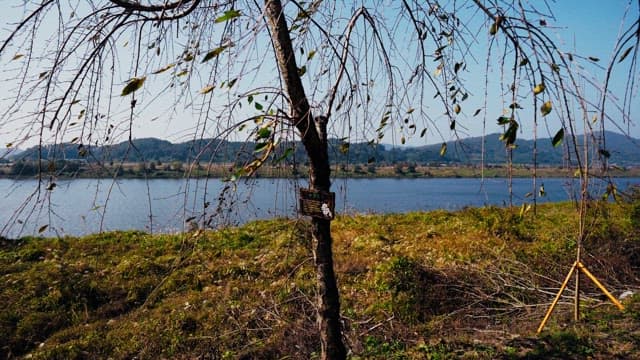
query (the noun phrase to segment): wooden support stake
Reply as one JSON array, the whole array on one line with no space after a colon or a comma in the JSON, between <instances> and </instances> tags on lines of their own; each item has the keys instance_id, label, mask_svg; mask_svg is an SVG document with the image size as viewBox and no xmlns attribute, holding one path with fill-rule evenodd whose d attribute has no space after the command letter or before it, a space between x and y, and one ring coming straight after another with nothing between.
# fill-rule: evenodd
<instances>
[{"instance_id":1,"label":"wooden support stake","mask_svg":"<svg viewBox=\"0 0 640 360\"><path fill-rule=\"evenodd\" d=\"M550 307L549 308L537 330L538 335L543 329L551 315L561 296L573 274L578 263L576 260L572 266L568 274L567 275Z\"/></svg>"},{"instance_id":2,"label":"wooden support stake","mask_svg":"<svg viewBox=\"0 0 640 360\"><path fill-rule=\"evenodd\" d=\"M578 261L576 261L571 268L566 278L563 283L550 307L547 311L540 325L537 330L537 335L541 332L546 324L559 300L569 281L576 269L577 268L585 274L609 299L619 310L624 310L624 306L615 298L595 276L589 271L585 265Z\"/></svg>"},{"instance_id":3,"label":"wooden support stake","mask_svg":"<svg viewBox=\"0 0 640 360\"><path fill-rule=\"evenodd\" d=\"M624 306L611 294L587 268L585 265L580 262L577 265L580 270L601 290L617 308L624 311Z\"/></svg>"}]
</instances>

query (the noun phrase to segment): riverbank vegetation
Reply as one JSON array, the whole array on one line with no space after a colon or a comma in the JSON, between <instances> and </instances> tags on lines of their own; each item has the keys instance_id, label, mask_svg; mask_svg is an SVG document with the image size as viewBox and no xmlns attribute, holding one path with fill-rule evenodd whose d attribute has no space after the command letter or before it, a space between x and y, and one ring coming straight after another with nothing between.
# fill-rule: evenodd
<instances>
[{"instance_id":1,"label":"riverbank vegetation","mask_svg":"<svg viewBox=\"0 0 640 360\"><path fill-rule=\"evenodd\" d=\"M47 172L43 176L58 178L171 178L200 178L204 177L230 179L238 173L237 167L230 163L207 164L197 163L192 164L174 161L164 163L160 161L143 162L128 162L93 164L77 160L42 161L39 167L38 162L30 160L22 160L11 163L0 164L0 178L28 179L38 177L39 169ZM484 166L474 165L429 164L423 165L411 162L401 162L393 164L364 163L360 164L340 164L332 166L332 176L339 178L503 178L510 176L521 178L532 177L534 170L532 166L524 165L488 165ZM266 164L255 171L256 177L279 178L308 177L308 166L303 164L292 166ZM536 175L543 178L556 177L574 177L577 169L563 166L546 166L535 168ZM598 169L594 169L593 174L597 176L629 177L640 177L640 166L624 167L610 166L605 173Z\"/></svg>"},{"instance_id":2,"label":"riverbank vegetation","mask_svg":"<svg viewBox=\"0 0 640 360\"><path fill-rule=\"evenodd\" d=\"M578 222L574 203L539 205L536 213L498 208L469 208L456 212L438 211L391 215L338 216L332 227L335 249L335 265L340 289L345 341L353 359L533 359L637 358L640 349L640 200L632 200L616 204L596 202L589 206L589 226L583 261L617 297L626 292L624 312L617 309L588 281L583 281L582 322L572 323L572 289L567 289L543 334L534 335L539 322L574 260ZM315 278L308 223L303 220L277 219L255 222L237 228L172 235L151 235L139 232L116 232L77 238L27 238L3 241L0 250L0 332L2 358L67 359L97 358L308 359L318 356L320 348L315 310Z\"/></svg>"}]
</instances>

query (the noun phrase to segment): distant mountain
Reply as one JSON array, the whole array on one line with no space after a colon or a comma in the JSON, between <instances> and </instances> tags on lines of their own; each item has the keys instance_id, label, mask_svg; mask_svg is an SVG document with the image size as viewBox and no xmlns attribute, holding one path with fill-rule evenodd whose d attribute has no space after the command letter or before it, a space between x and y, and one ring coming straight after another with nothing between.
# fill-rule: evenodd
<instances>
[{"instance_id":1,"label":"distant mountain","mask_svg":"<svg viewBox=\"0 0 640 360\"><path fill-rule=\"evenodd\" d=\"M67 143L43 147L42 151L44 159L98 159L102 161L117 161L123 159L130 161L156 161L167 162L174 161L189 162L197 159L201 162L233 162L255 156L256 144L251 142L231 142L222 140L204 139L174 144L168 141L154 138L145 138L108 146L94 147ZM441 144L416 147L361 143L346 144L336 139L330 140L330 156L333 163L365 163L392 164L402 162L422 164L481 164L484 144L484 164L504 164L507 160L507 153L504 143L499 139L500 135L496 133L481 137L472 137L447 143L447 151L444 156L440 156ZM512 161L517 164L532 164L534 146L537 150L537 164L542 165L559 165L577 162L572 151L566 151L574 148L573 142L567 138L561 146L553 147L550 138L536 140L517 139ZM631 138L614 132L605 132L605 142L591 143L592 156L598 152L609 155L609 163L623 166L640 165L640 139ZM288 161L306 162L306 157L303 148L298 142L282 143L279 152L284 153L287 148L295 149L289 157ZM38 152L36 147L27 150L18 155L10 155L14 159L36 159ZM578 142L578 148L582 149L582 137ZM597 139L604 138L596 135Z\"/></svg>"},{"instance_id":2,"label":"distant mountain","mask_svg":"<svg viewBox=\"0 0 640 360\"><path fill-rule=\"evenodd\" d=\"M448 142L446 155L440 158L440 162L467 163L473 164L480 163L482 156L482 145L484 141L484 162L500 164L507 162L507 152L504 144L500 139L500 134L496 133L481 137L473 137L454 142ZM576 163L573 141L565 136L565 142L557 147L553 147L550 137L536 140L517 139L516 147L513 151L513 162L517 164L533 164L533 151L535 146L537 153L537 163L544 165L556 165L569 163ZM603 138L600 134L595 134L595 145L593 139L589 140L591 155L591 159L596 158L599 151L609 155L609 163L623 166L640 165L640 139L631 138L621 134L606 131ZM407 161L412 161L432 159L434 153L438 155L442 145L430 145L408 151ZM582 135L578 140L578 149L582 155L584 149Z\"/></svg>"},{"instance_id":3,"label":"distant mountain","mask_svg":"<svg viewBox=\"0 0 640 360\"><path fill-rule=\"evenodd\" d=\"M8 159L8 158L18 156L23 151L17 148L0 148L0 161Z\"/></svg>"}]
</instances>

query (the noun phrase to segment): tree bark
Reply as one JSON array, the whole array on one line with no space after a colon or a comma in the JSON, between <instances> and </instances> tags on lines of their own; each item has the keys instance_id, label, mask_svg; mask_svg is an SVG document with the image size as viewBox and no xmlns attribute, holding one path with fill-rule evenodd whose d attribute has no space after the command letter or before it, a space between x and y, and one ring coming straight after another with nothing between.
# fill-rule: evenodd
<instances>
[{"instance_id":1,"label":"tree bark","mask_svg":"<svg viewBox=\"0 0 640 360\"><path fill-rule=\"evenodd\" d=\"M286 92L291 102L291 116L298 131L310 161L310 189L329 191L331 186L326 127L327 118L319 116L314 119L299 75L292 43L280 0L265 0L265 13L271 32L271 36L278 66L282 77ZM346 359L346 349L342 340L342 329L340 319L340 312L339 293L333 265L332 243L330 221L324 219L312 218L312 232L314 247L314 254L317 277L318 302L317 317L321 343L321 359Z\"/></svg>"}]
</instances>

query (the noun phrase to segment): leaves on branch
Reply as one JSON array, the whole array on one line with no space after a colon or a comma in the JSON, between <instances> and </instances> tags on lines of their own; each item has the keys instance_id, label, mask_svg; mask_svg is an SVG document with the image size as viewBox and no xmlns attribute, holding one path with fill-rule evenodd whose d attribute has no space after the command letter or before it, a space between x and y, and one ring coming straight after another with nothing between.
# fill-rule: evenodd
<instances>
[{"instance_id":1,"label":"leaves on branch","mask_svg":"<svg viewBox=\"0 0 640 360\"><path fill-rule=\"evenodd\" d=\"M25 56L24 55L24 54L17 53L17 55L16 53L12 59L12 61L17 60Z\"/></svg>"},{"instance_id":2,"label":"leaves on branch","mask_svg":"<svg viewBox=\"0 0 640 360\"><path fill-rule=\"evenodd\" d=\"M203 94L207 94L211 92L215 87L215 85L208 85L200 90L200 93Z\"/></svg>"},{"instance_id":3,"label":"leaves on branch","mask_svg":"<svg viewBox=\"0 0 640 360\"><path fill-rule=\"evenodd\" d=\"M171 63L163 67L152 72L152 74L159 74L171 69L172 68L175 66L175 63Z\"/></svg>"},{"instance_id":4,"label":"leaves on branch","mask_svg":"<svg viewBox=\"0 0 640 360\"><path fill-rule=\"evenodd\" d=\"M535 86L533 90L534 95L537 95L543 92L546 88L544 84L545 83L540 83Z\"/></svg>"},{"instance_id":5,"label":"leaves on branch","mask_svg":"<svg viewBox=\"0 0 640 360\"><path fill-rule=\"evenodd\" d=\"M281 156L275 160L275 163L279 163L281 162L290 156L294 153L294 149L290 147L291 148L287 148Z\"/></svg>"},{"instance_id":6,"label":"leaves on branch","mask_svg":"<svg viewBox=\"0 0 640 360\"><path fill-rule=\"evenodd\" d=\"M441 157L444 157L447 151L447 146L446 142L444 143L442 143L441 148L439 153Z\"/></svg>"},{"instance_id":7,"label":"leaves on branch","mask_svg":"<svg viewBox=\"0 0 640 360\"><path fill-rule=\"evenodd\" d=\"M598 151L600 155L601 155L605 158L610 158L610 154L611 155L609 151L605 149L599 149L599 151Z\"/></svg>"},{"instance_id":8,"label":"leaves on branch","mask_svg":"<svg viewBox=\"0 0 640 360\"><path fill-rule=\"evenodd\" d=\"M515 142L517 135L517 131L519 127L519 124L513 119L509 119L508 125L509 123L509 125L506 131L500 136L500 140L504 142L507 147L511 147Z\"/></svg>"},{"instance_id":9,"label":"leaves on branch","mask_svg":"<svg viewBox=\"0 0 640 360\"><path fill-rule=\"evenodd\" d=\"M316 50L312 50L308 53L307 57L307 61L308 61L312 60L316 53Z\"/></svg>"},{"instance_id":10,"label":"leaves on branch","mask_svg":"<svg viewBox=\"0 0 640 360\"><path fill-rule=\"evenodd\" d=\"M42 226L38 229L38 233L42 233L43 232L47 229L49 225L44 225Z\"/></svg>"},{"instance_id":11,"label":"leaves on branch","mask_svg":"<svg viewBox=\"0 0 640 360\"><path fill-rule=\"evenodd\" d=\"M502 116L497 119L497 124L500 125L506 125L510 123L511 119L511 118L503 116Z\"/></svg>"},{"instance_id":12,"label":"leaves on branch","mask_svg":"<svg viewBox=\"0 0 640 360\"><path fill-rule=\"evenodd\" d=\"M146 79L146 77L140 77L136 78L132 78L123 89L121 95L122 96L126 96L136 91L142 87Z\"/></svg>"},{"instance_id":13,"label":"leaves on branch","mask_svg":"<svg viewBox=\"0 0 640 360\"><path fill-rule=\"evenodd\" d=\"M491 34L489 35L495 35L498 31L501 24L504 19L504 17L500 16L496 16L495 19L494 23L491 25L489 33Z\"/></svg>"},{"instance_id":14,"label":"leaves on branch","mask_svg":"<svg viewBox=\"0 0 640 360\"><path fill-rule=\"evenodd\" d=\"M549 114L552 110L552 103L549 99L549 101L544 102L540 109L542 116L545 116Z\"/></svg>"},{"instance_id":15,"label":"leaves on branch","mask_svg":"<svg viewBox=\"0 0 640 360\"><path fill-rule=\"evenodd\" d=\"M271 134L271 129L268 127L264 127L258 130L258 139L263 139L268 138Z\"/></svg>"},{"instance_id":16,"label":"leaves on branch","mask_svg":"<svg viewBox=\"0 0 640 360\"><path fill-rule=\"evenodd\" d=\"M455 104L453 108L454 112L457 114L459 114L461 111L461 106L459 104Z\"/></svg>"},{"instance_id":17,"label":"leaves on branch","mask_svg":"<svg viewBox=\"0 0 640 360\"><path fill-rule=\"evenodd\" d=\"M635 46L631 45L633 46L628 47L622 54L619 58L618 61L618 63L622 62L629 54L633 48Z\"/></svg>"},{"instance_id":18,"label":"leaves on branch","mask_svg":"<svg viewBox=\"0 0 640 360\"><path fill-rule=\"evenodd\" d=\"M559 146L562 142L564 137L564 128L561 128L554 136L552 140L552 145L555 147Z\"/></svg>"},{"instance_id":19,"label":"leaves on branch","mask_svg":"<svg viewBox=\"0 0 640 360\"><path fill-rule=\"evenodd\" d=\"M201 62L203 63L208 61L214 58L219 56L224 50L230 47L230 45L223 45L212 50L207 53Z\"/></svg>"},{"instance_id":20,"label":"leaves on branch","mask_svg":"<svg viewBox=\"0 0 640 360\"><path fill-rule=\"evenodd\" d=\"M347 142L342 142L340 145L339 151L343 154L347 154L349 152L350 144Z\"/></svg>"},{"instance_id":21,"label":"leaves on branch","mask_svg":"<svg viewBox=\"0 0 640 360\"><path fill-rule=\"evenodd\" d=\"M219 23L228 21L238 17L241 16L241 12L237 10L233 9L231 10L225 11L223 15L215 19L215 23Z\"/></svg>"}]
</instances>

